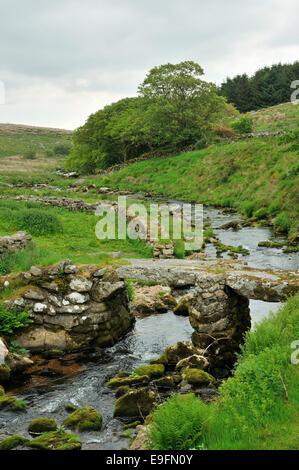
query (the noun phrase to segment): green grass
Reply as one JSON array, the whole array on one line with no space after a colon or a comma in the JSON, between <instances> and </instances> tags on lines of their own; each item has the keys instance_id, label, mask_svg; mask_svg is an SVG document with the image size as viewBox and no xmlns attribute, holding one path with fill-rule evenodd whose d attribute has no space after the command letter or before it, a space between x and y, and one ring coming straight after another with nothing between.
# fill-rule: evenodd
<instances>
[{"instance_id":1,"label":"green grass","mask_svg":"<svg viewBox=\"0 0 299 470\"><path fill-rule=\"evenodd\" d=\"M173 396L162 406L154 411L149 435L150 447L155 450L166 449L203 449L216 450L259 449L263 450L276 449L299 449L299 367L291 362L292 349L291 344L299 338L299 293L294 297L289 299L286 303L276 314L272 314L257 325L254 330L247 333L246 340L232 377L223 383L220 388L220 394L216 401L207 405L193 395L181 396ZM284 385L287 391L286 396Z\"/></svg>"},{"instance_id":2,"label":"green grass","mask_svg":"<svg viewBox=\"0 0 299 470\"><path fill-rule=\"evenodd\" d=\"M45 265L52 264L68 257L73 263L84 263L109 264L121 263L121 260L113 258L106 252L121 252L128 253L134 257L151 257L152 251L151 247L147 247L143 241L139 240L100 240L96 238L95 232L95 228L99 218L92 213L80 212L75 211L71 212L64 208L48 207L43 209L48 215L57 218L62 229L62 233L53 233L47 234L43 233L38 236L33 236L33 240L35 244L35 248L30 248L21 251L15 254L4 257L0 263L0 271L4 274L11 271L28 270L33 264L40 265ZM15 233L23 227L20 223L20 216L27 210L28 203L20 201L5 201L0 201L0 236L9 235Z\"/></svg>"},{"instance_id":3,"label":"green grass","mask_svg":"<svg viewBox=\"0 0 299 470\"><path fill-rule=\"evenodd\" d=\"M282 228L293 234L299 231L299 176L297 172L292 170L298 163L298 152L290 149L290 144L281 144L276 136L265 138L255 138L228 143L213 145L206 149L165 158L158 158L133 164L111 175L105 177L106 185L123 190L130 190L143 192L150 191L154 193L200 203L234 207L249 217L256 211L263 208L265 217L271 218L285 212L289 219L289 223ZM93 179L100 181L100 176Z\"/></svg>"}]
</instances>

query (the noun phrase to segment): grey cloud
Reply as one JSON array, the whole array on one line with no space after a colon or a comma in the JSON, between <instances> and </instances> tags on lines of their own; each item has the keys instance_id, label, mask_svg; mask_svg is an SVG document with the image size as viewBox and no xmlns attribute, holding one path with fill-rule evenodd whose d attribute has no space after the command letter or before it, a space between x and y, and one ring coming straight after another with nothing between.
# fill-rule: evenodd
<instances>
[{"instance_id":1,"label":"grey cloud","mask_svg":"<svg viewBox=\"0 0 299 470\"><path fill-rule=\"evenodd\" d=\"M277 0L254 0L247 2L236 0L225 1L215 0L117 0L68 0L61 1L28 0L0 0L0 79L6 79L12 101L17 111L17 100L23 89L23 97L37 86L47 90L49 85L60 90L59 97L66 102L65 119L67 123L77 110L69 102L69 97L73 95L82 100L82 110L88 93L102 96L102 103L135 93L146 72L153 66L170 61L177 62L187 59L195 60L203 66L208 80L219 82L228 75L245 72L252 73L255 66L262 66L270 61L285 61L285 50L290 47L289 60L296 60L294 48L298 47L298 13L296 14L296 0L286 0L282 3ZM54 98L47 114L53 119L55 106L61 112L61 100L58 104ZM39 104L27 103L28 123L36 115L33 108ZM82 116L76 115L76 123L82 122ZM0 120L4 111L0 107ZM22 100L23 112L26 107Z\"/></svg>"}]
</instances>

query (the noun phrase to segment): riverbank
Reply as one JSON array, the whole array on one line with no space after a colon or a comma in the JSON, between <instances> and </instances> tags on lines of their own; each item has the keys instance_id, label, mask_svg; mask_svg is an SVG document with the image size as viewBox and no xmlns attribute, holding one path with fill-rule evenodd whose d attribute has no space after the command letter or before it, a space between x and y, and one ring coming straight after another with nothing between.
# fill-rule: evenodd
<instances>
[{"instance_id":1,"label":"riverbank","mask_svg":"<svg viewBox=\"0 0 299 470\"><path fill-rule=\"evenodd\" d=\"M190 152L175 156L164 158L155 158L151 160L135 163L126 168L107 176L90 177L89 180L114 188L139 192L150 192L154 194L211 205L234 208L249 218L255 216L256 220L273 223L275 229L289 234L289 238L295 236L299 231L298 215L299 211L298 200L298 155L296 150L292 149L288 143L282 144L277 137L260 137L247 140L212 145L206 149Z\"/></svg>"},{"instance_id":2,"label":"riverbank","mask_svg":"<svg viewBox=\"0 0 299 470\"><path fill-rule=\"evenodd\" d=\"M218 401L207 405L194 396L173 396L161 407L154 411L147 438L150 442L149 447L155 450L185 449L212 450L228 449L265 450L297 450L299 445L299 398L298 394L299 380L299 372L293 342L299 338L299 294L292 298L277 312L257 325L255 329L246 335L246 341L233 376L220 386Z\"/></svg>"}]
</instances>

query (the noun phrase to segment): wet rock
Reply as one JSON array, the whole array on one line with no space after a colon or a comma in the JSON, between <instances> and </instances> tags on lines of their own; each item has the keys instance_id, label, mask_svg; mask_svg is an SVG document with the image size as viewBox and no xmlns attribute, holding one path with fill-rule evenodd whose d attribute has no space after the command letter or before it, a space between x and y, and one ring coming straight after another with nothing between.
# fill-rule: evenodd
<instances>
[{"instance_id":1,"label":"wet rock","mask_svg":"<svg viewBox=\"0 0 299 470\"><path fill-rule=\"evenodd\" d=\"M201 355L196 355L196 354L183 359L177 363L176 368L177 369L179 370L184 368L185 369L191 368L202 369L207 369L209 366L209 362L206 357L205 357Z\"/></svg>"},{"instance_id":2,"label":"wet rock","mask_svg":"<svg viewBox=\"0 0 299 470\"><path fill-rule=\"evenodd\" d=\"M134 315L149 315L157 313L162 313L166 312L175 306L177 302L171 294L171 288L159 285L153 286L134 286L134 299L132 303L132 307Z\"/></svg>"},{"instance_id":3,"label":"wet rock","mask_svg":"<svg viewBox=\"0 0 299 470\"><path fill-rule=\"evenodd\" d=\"M176 385L173 377L171 376L167 376L160 378L153 381L153 383L159 390L159 388L164 389L171 389L176 388Z\"/></svg>"},{"instance_id":4,"label":"wet rock","mask_svg":"<svg viewBox=\"0 0 299 470\"><path fill-rule=\"evenodd\" d=\"M83 407L85 408L80 408L75 411L68 416L63 422L63 424L66 428L82 432L87 431L100 431L102 426L102 417L100 413L92 407Z\"/></svg>"},{"instance_id":5,"label":"wet rock","mask_svg":"<svg viewBox=\"0 0 299 470\"><path fill-rule=\"evenodd\" d=\"M9 353L7 357L6 362L10 369L12 374L16 374L24 372L27 368L31 367L34 363L29 357L17 354L11 353Z\"/></svg>"},{"instance_id":6,"label":"wet rock","mask_svg":"<svg viewBox=\"0 0 299 470\"><path fill-rule=\"evenodd\" d=\"M140 389L131 391L119 398L116 402L114 410L114 417L140 417L143 419L155 406L157 402L157 396L155 391L149 390L145 388Z\"/></svg>"},{"instance_id":7,"label":"wet rock","mask_svg":"<svg viewBox=\"0 0 299 470\"><path fill-rule=\"evenodd\" d=\"M176 365L178 362L195 354L199 354L199 353L198 349L193 346L188 342L179 342L175 344L175 345L167 347L165 351L166 356L168 361L168 364Z\"/></svg>"},{"instance_id":8,"label":"wet rock","mask_svg":"<svg viewBox=\"0 0 299 470\"><path fill-rule=\"evenodd\" d=\"M4 384L8 382L10 378L10 373L11 373L10 369L7 364L4 364L0 365L0 384Z\"/></svg>"},{"instance_id":9,"label":"wet rock","mask_svg":"<svg viewBox=\"0 0 299 470\"><path fill-rule=\"evenodd\" d=\"M173 310L174 314L184 316L189 316L190 303L194 294L190 293L188 294L187 294L180 299L177 305Z\"/></svg>"}]
</instances>

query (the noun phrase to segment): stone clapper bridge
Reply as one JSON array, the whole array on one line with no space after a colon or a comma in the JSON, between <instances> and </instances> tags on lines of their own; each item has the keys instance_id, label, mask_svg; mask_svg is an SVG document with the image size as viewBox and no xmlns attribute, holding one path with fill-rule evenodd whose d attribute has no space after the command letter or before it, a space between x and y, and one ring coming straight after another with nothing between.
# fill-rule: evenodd
<instances>
[{"instance_id":1,"label":"stone clapper bridge","mask_svg":"<svg viewBox=\"0 0 299 470\"><path fill-rule=\"evenodd\" d=\"M162 260L130 259L125 266L100 268L95 265L74 266L68 259L53 266L31 268L30 272L0 277L0 291L10 286L16 285L13 296L6 301L7 306L23 310L27 308L31 313L33 323L16 338L17 343L33 352L55 349L69 351L96 346L104 347L113 345L134 324L134 317L131 310L126 287L125 279L137 279L159 285L164 284L172 288L182 288L193 287L192 292L188 299L189 320L194 330L191 341L208 357L212 367L231 366L245 333L250 327L249 299L276 302L284 301L287 296L295 294L299 289L299 271L290 271L259 269L250 267L240 261L222 260L188 260L166 259Z\"/></svg>"}]
</instances>

